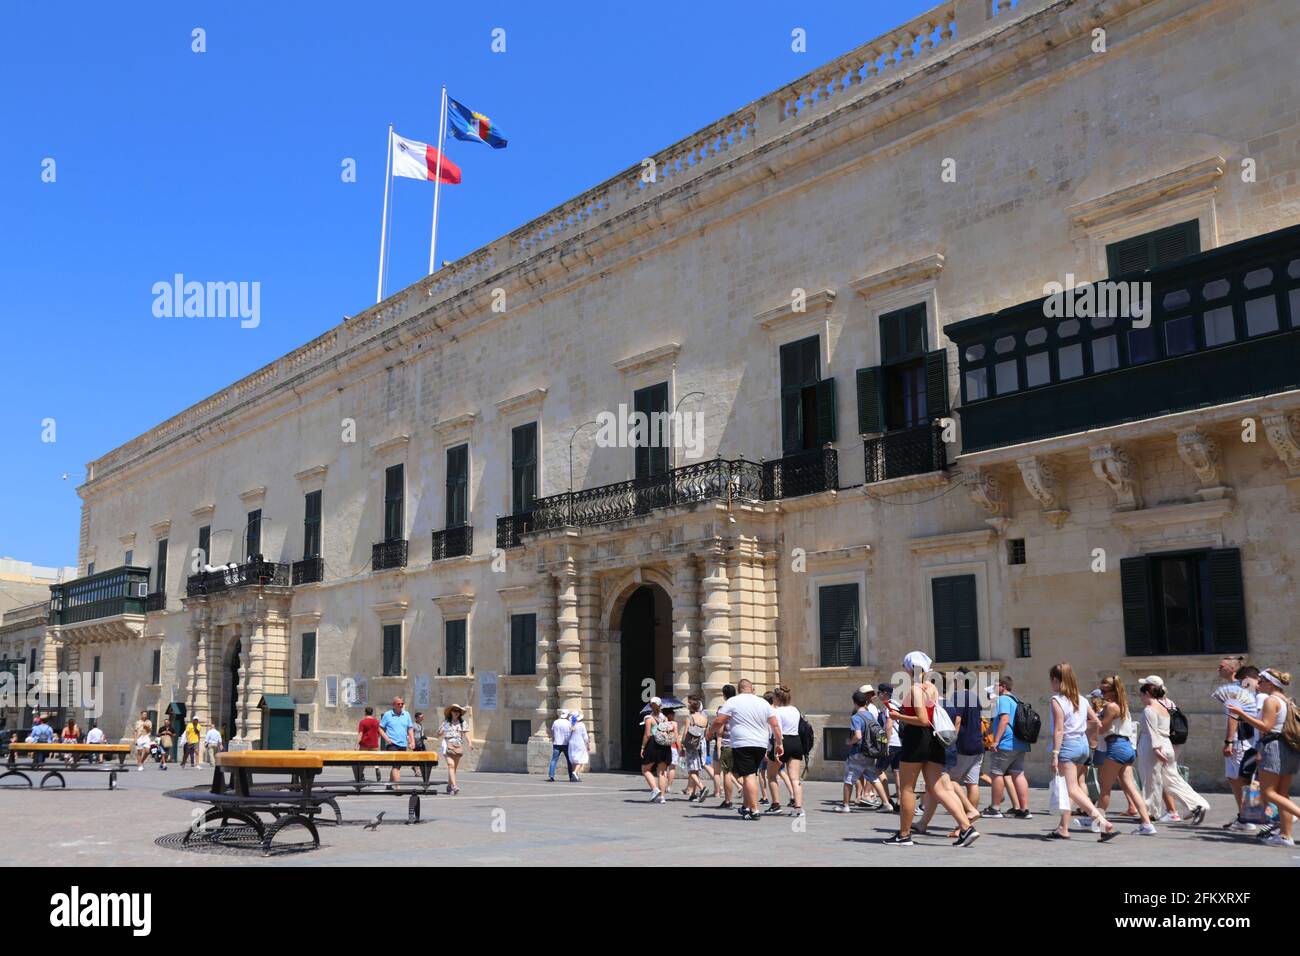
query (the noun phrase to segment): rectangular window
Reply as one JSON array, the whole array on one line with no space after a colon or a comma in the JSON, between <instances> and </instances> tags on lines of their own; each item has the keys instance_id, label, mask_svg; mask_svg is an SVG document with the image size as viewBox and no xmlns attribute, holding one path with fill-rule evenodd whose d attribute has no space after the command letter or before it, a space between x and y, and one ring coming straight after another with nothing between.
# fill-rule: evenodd
<instances>
[{"instance_id":1,"label":"rectangular window","mask_svg":"<svg viewBox=\"0 0 1300 956\"><path fill-rule=\"evenodd\" d=\"M297 716L298 721L297 728L299 732L305 733L310 731L310 715L307 713L299 713Z\"/></svg>"},{"instance_id":2,"label":"rectangular window","mask_svg":"<svg viewBox=\"0 0 1300 956\"><path fill-rule=\"evenodd\" d=\"M1270 295L1245 301L1246 331L1248 336L1253 337L1277 331L1279 327L1279 322L1275 295Z\"/></svg>"},{"instance_id":3,"label":"rectangular window","mask_svg":"<svg viewBox=\"0 0 1300 956\"><path fill-rule=\"evenodd\" d=\"M168 552L168 539L158 539L157 546L157 558L154 573L154 593L166 593L166 587Z\"/></svg>"},{"instance_id":4,"label":"rectangular window","mask_svg":"<svg viewBox=\"0 0 1300 956\"><path fill-rule=\"evenodd\" d=\"M1128 331L1128 340L1129 360L1130 364L1138 364L1154 360L1159 357L1158 342L1154 325L1143 328L1133 328Z\"/></svg>"},{"instance_id":5,"label":"rectangular window","mask_svg":"<svg viewBox=\"0 0 1300 956\"><path fill-rule=\"evenodd\" d=\"M536 615L532 613L510 615L511 643L510 650L511 674L528 675L536 673Z\"/></svg>"},{"instance_id":6,"label":"rectangular window","mask_svg":"<svg viewBox=\"0 0 1300 956\"><path fill-rule=\"evenodd\" d=\"M666 415L668 411L668 383L661 383L634 391L634 411L646 416L645 431L635 434L636 443L634 454L634 474L637 479L644 479L668 472L669 465L669 444L671 440L668 430Z\"/></svg>"},{"instance_id":7,"label":"rectangular window","mask_svg":"<svg viewBox=\"0 0 1300 956\"><path fill-rule=\"evenodd\" d=\"M1031 657L1031 637L1029 628L1016 628L1014 631L1017 658L1027 658Z\"/></svg>"},{"instance_id":8,"label":"rectangular window","mask_svg":"<svg viewBox=\"0 0 1300 956\"><path fill-rule=\"evenodd\" d=\"M1030 354L1025 357L1026 373L1026 387L1032 387L1048 384L1051 380L1050 365L1050 354L1045 351Z\"/></svg>"},{"instance_id":9,"label":"rectangular window","mask_svg":"<svg viewBox=\"0 0 1300 956\"><path fill-rule=\"evenodd\" d=\"M1206 311L1203 315L1203 326L1206 346L1210 347L1231 342L1236 339L1232 306L1228 305Z\"/></svg>"},{"instance_id":10,"label":"rectangular window","mask_svg":"<svg viewBox=\"0 0 1300 956\"><path fill-rule=\"evenodd\" d=\"M1171 357L1188 353L1194 351L1196 347L1196 337L1193 317L1189 315L1179 317L1166 320L1163 324L1166 354Z\"/></svg>"},{"instance_id":11,"label":"rectangular window","mask_svg":"<svg viewBox=\"0 0 1300 956\"><path fill-rule=\"evenodd\" d=\"M382 676L402 676L402 625L398 623L382 625Z\"/></svg>"},{"instance_id":12,"label":"rectangular window","mask_svg":"<svg viewBox=\"0 0 1300 956\"><path fill-rule=\"evenodd\" d=\"M999 362L994 365L994 371L997 393L1001 395L1016 392L1019 388L1018 366L1015 358Z\"/></svg>"},{"instance_id":13,"label":"rectangular window","mask_svg":"<svg viewBox=\"0 0 1300 956\"><path fill-rule=\"evenodd\" d=\"M87 565L86 575L89 576L93 575L95 572L95 561L90 561Z\"/></svg>"},{"instance_id":14,"label":"rectangular window","mask_svg":"<svg viewBox=\"0 0 1300 956\"><path fill-rule=\"evenodd\" d=\"M933 578L931 582L934 620L935 661L972 661L980 659L976 599L976 577L970 574Z\"/></svg>"},{"instance_id":15,"label":"rectangular window","mask_svg":"<svg viewBox=\"0 0 1300 956\"><path fill-rule=\"evenodd\" d=\"M1110 276L1114 277L1159 268L1200 252L1198 220L1191 220L1108 244L1106 248Z\"/></svg>"},{"instance_id":16,"label":"rectangular window","mask_svg":"<svg viewBox=\"0 0 1300 956\"><path fill-rule=\"evenodd\" d=\"M198 549L200 553L200 565L206 565L211 564L209 551L210 547L210 526L201 526L198 531Z\"/></svg>"},{"instance_id":17,"label":"rectangular window","mask_svg":"<svg viewBox=\"0 0 1300 956\"><path fill-rule=\"evenodd\" d=\"M1126 649L1130 656L1173 654L1207 654L1246 651L1246 618L1240 552L1236 548L1181 552L1168 552L1123 559L1120 566Z\"/></svg>"},{"instance_id":18,"label":"rectangular window","mask_svg":"<svg viewBox=\"0 0 1300 956\"><path fill-rule=\"evenodd\" d=\"M1013 565L1022 565L1026 564L1026 550L1025 539L1021 538L1010 539L1007 541L1008 555L1008 564Z\"/></svg>"},{"instance_id":19,"label":"rectangular window","mask_svg":"<svg viewBox=\"0 0 1300 956\"><path fill-rule=\"evenodd\" d=\"M37 649L35 648L30 649L28 674L34 674L37 670ZM156 656L159 652L155 651L154 653ZM157 683L156 679L153 683Z\"/></svg>"},{"instance_id":20,"label":"rectangular window","mask_svg":"<svg viewBox=\"0 0 1300 956\"><path fill-rule=\"evenodd\" d=\"M384 541L396 541L404 539L404 464L397 464L387 468L385 472L384 521Z\"/></svg>"},{"instance_id":21,"label":"rectangular window","mask_svg":"<svg viewBox=\"0 0 1300 956\"><path fill-rule=\"evenodd\" d=\"M465 675L467 670L466 619L457 619L445 621L445 673L450 676Z\"/></svg>"},{"instance_id":22,"label":"rectangular window","mask_svg":"<svg viewBox=\"0 0 1300 956\"><path fill-rule=\"evenodd\" d=\"M1119 366L1118 341L1116 336L1112 334L1093 339L1091 343L1093 373L1099 373L1115 369Z\"/></svg>"},{"instance_id":23,"label":"rectangular window","mask_svg":"<svg viewBox=\"0 0 1300 956\"><path fill-rule=\"evenodd\" d=\"M319 557L321 553L321 511L322 493L319 489L305 495L304 502L304 533L303 558L309 558Z\"/></svg>"},{"instance_id":24,"label":"rectangular window","mask_svg":"<svg viewBox=\"0 0 1300 956\"><path fill-rule=\"evenodd\" d=\"M988 369L984 367L968 370L965 374L966 401L977 401L989 397L988 382Z\"/></svg>"},{"instance_id":25,"label":"rectangular window","mask_svg":"<svg viewBox=\"0 0 1300 956\"><path fill-rule=\"evenodd\" d=\"M512 501L513 515L531 513L538 488L537 477L537 423L534 422L512 428L511 457L512 485Z\"/></svg>"},{"instance_id":26,"label":"rectangular window","mask_svg":"<svg viewBox=\"0 0 1300 956\"><path fill-rule=\"evenodd\" d=\"M884 379L885 424L887 431L908 429L922 425L943 411L928 407L926 355L927 341L925 304L919 304L879 315L881 362Z\"/></svg>"},{"instance_id":27,"label":"rectangular window","mask_svg":"<svg viewBox=\"0 0 1300 956\"><path fill-rule=\"evenodd\" d=\"M261 555L261 509L248 512L246 530L246 546L245 553L247 560Z\"/></svg>"},{"instance_id":28,"label":"rectangular window","mask_svg":"<svg viewBox=\"0 0 1300 956\"><path fill-rule=\"evenodd\" d=\"M849 747L852 734L851 730L847 728L838 728L826 727L823 731L823 759L830 761L842 761L847 760L849 753Z\"/></svg>"},{"instance_id":29,"label":"rectangular window","mask_svg":"<svg viewBox=\"0 0 1300 956\"><path fill-rule=\"evenodd\" d=\"M468 485L469 479L468 444L463 444L447 449L446 454L446 528L459 528L468 524Z\"/></svg>"},{"instance_id":30,"label":"rectangular window","mask_svg":"<svg viewBox=\"0 0 1300 956\"><path fill-rule=\"evenodd\" d=\"M125 551L124 564L131 567L134 563L134 553L132 548Z\"/></svg>"},{"instance_id":31,"label":"rectangular window","mask_svg":"<svg viewBox=\"0 0 1300 956\"><path fill-rule=\"evenodd\" d=\"M316 654L317 636L316 632L304 632L301 637L300 674L300 679L314 679L316 675Z\"/></svg>"},{"instance_id":32,"label":"rectangular window","mask_svg":"<svg viewBox=\"0 0 1300 956\"><path fill-rule=\"evenodd\" d=\"M512 719L511 722L511 742L515 745L527 745L531 734L531 724L529 720Z\"/></svg>"},{"instance_id":33,"label":"rectangular window","mask_svg":"<svg viewBox=\"0 0 1300 956\"><path fill-rule=\"evenodd\" d=\"M820 340L818 336L813 336L780 346L780 376L782 423L782 448L786 454L817 447L817 404L816 385L820 378Z\"/></svg>"},{"instance_id":34,"label":"rectangular window","mask_svg":"<svg viewBox=\"0 0 1300 956\"><path fill-rule=\"evenodd\" d=\"M856 583L819 587L820 667L859 666L861 662L859 640L859 591Z\"/></svg>"},{"instance_id":35,"label":"rectangular window","mask_svg":"<svg viewBox=\"0 0 1300 956\"><path fill-rule=\"evenodd\" d=\"M161 650L156 649L152 651L151 660L151 678L149 684L156 685L160 684L161 668Z\"/></svg>"},{"instance_id":36,"label":"rectangular window","mask_svg":"<svg viewBox=\"0 0 1300 956\"><path fill-rule=\"evenodd\" d=\"M1057 354L1058 362L1058 379L1062 381L1081 376L1083 372L1083 361L1082 344L1075 343L1060 347Z\"/></svg>"}]
</instances>

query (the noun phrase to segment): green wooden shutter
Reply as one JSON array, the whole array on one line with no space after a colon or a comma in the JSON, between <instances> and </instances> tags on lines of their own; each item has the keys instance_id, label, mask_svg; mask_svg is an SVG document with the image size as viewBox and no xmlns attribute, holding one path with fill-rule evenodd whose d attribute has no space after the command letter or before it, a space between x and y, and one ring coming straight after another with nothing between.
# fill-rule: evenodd
<instances>
[{"instance_id":1,"label":"green wooden shutter","mask_svg":"<svg viewBox=\"0 0 1300 956\"><path fill-rule=\"evenodd\" d=\"M819 613L820 665L825 667L840 666L858 666L860 662L860 650L858 616L858 584L846 584L819 587Z\"/></svg>"},{"instance_id":2,"label":"green wooden shutter","mask_svg":"<svg viewBox=\"0 0 1300 956\"><path fill-rule=\"evenodd\" d=\"M1156 231L1152 236L1152 268L1158 268L1175 262L1200 252L1198 220L1192 220Z\"/></svg>"},{"instance_id":3,"label":"green wooden shutter","mask_svg":"<svg viewBox=\"0 0 1300 956\"><path fill-rule=\"evenodd\" d=\"M462 444L448 449L446 453L446 490L445 494L446 528L457 528L465 526L468 522L468 444Z\"/></svg>"},{"instance_id":4,"label":"green wooden shutter","mask_svg":"<svg viewBox=\"0 0 1300 956\"><path fill-rule=\"evenodd\" d=\"M466 675L466 621L461 619L445 621L445 674L450 675Z\"/></svg>"},{"instance_id":5,"label":"green wooden shutter","mask_svg":"<svg viewBox=\"0 0 1300 956\"><path fill-rule=\"evenodd\" d=\"M956 633L955 610L952 578L933 578L932 583L932 598L933 602L935 661L956 660Z\"/></svg>"},{"instance_id":6,"label":"green wooden shutter","mask_svg":"<svg viewBox=\"0 0 1300 956\"><path fill-rule=\"evenodd\" d=\"M816 383L816 395L818 442L823 445L834 442L836 438L836 409L835 382L833 378L828 378Z\"/></svg>"},{"instance_id":7,"label":"green wooden shutter","mask_svg":"<svg viewBox=\"0 0 1300 956\"><path fill-rule=\"evenodd\" d=\"M926 401L927 416L930 420L947 416L949 412L947 360L947 349L939 349L926 353L925 361Z\"/></svg>"},{"instance_id":8,"label":"green wooden shutter","mask_svg":"<svg viewBox=\"0 0 1300 956\"><path fill-rule=\"evenodd\" d=\"M1154 653L1152 628L1151 587L1150 559L1145 556L1121 559L1121 581L1125 644L1125 653L1129 656L1142 656Z\"/></svg>"},{"instance_id":9,"label":"green wooden shutter","mask_svg":"<svg viewBox=\"0 0 1300 956\"><path fill-rule=\"evenodd\" d=\"M1213 644L1205 649L1217 653L1239 652L1244 653L1247 649L1247 632L1240 550L1235 548L1210 550L1208 560L1212 598Z\"/></svg>"},{"instance_id":10,"label":"green wooden shutter","mask_svg":"<svg viewBox=\"0 0 1300 956\"><path fill-rule=\"evenodd\" d=\"M856 375L859 434L872 434L884 431L883 417L882 378L881 368L877 367L858 369Z\"/></svg>"},{"instance_id":11,"label":"green wooden shutter","mask_svg":"<svg viewBox=\"0 0 1300 956\"><path fill-rule=\"evenodd\" d=\"M976 597L976 581L974 575L961 575L932 579L932 592L935 639L935 661L969 661L979 659L979 645Z\"/></svg>"}]
</instances>

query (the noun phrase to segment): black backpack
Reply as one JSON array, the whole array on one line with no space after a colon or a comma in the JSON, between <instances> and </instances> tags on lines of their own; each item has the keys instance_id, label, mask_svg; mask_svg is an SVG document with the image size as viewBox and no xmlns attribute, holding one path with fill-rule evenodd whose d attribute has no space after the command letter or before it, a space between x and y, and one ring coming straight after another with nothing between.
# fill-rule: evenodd
<instances>
[{"instance_id":1,"label":"black backpack","mask_svg":"<svg viewBox=\"0 0 1300 956\"><path fill-rule=\"evenodd\" d=\"M799 721L798 728L798 734L805 759L809 757L812 753L815 741L815 735L812 727L801 714Z\"/></svg>"},{"instance_id":2,"label":"black backpack","mask_svg":"<svg viewBox=\"0 0 1300 956\"><path fill-rule=\"evenodd\" d=\"M887 757L889 752L889 738L885 731L884 725L867 713L864 717L865 726L859 748L860 753L871 759L881 759Z\"/></svg>"},{"instance_id":3,"label":"black backpack","mask_svg":"<svg viewBox=\"0 0 1300 956\"><path fill-rule=\"evenodd\" d=\"M1036 743L1041 731L1041 718L1027 701L1021 700L1013 695L1010 695L1017 705L1012 721L1011 728L1014 738L1029 744Z\"/></svg>"},{"instance_id":4,"label":"black backpack","mask_svg":"<svg viewBox=\"0 0 1300 956\"><path fill-rule=\"evenodd\" d=\"M1169 735L1171 743L1175 745L1185 744L1189 735L1189 726L1187 718L1181 710L1174 706L1167 707L1169 715L1170 728Z\"/></svg>"}]
</instances>

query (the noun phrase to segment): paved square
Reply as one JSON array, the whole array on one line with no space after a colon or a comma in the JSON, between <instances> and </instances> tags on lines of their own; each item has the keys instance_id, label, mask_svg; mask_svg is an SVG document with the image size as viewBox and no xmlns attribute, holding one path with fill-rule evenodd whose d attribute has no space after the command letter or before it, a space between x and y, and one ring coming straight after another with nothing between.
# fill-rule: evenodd
<instances>
[{"instance_id":1,"label":"paved square","mask_svg":"<svg viewBox=\"0 0 1300 956\"><path fill-rule=\"evenodd\" d=\"M459 796L424 797L421 823L406 825L406 798L361 797L340 799L345 825L321 827L321 849L264 858L257 852L194 852L159 846L158 839L187 830L197 805L163 796L164 790L206 784L211 772L171 769L163 773L152 767L123 775L121 788L110 793L102 776L70 776L68 791L1 791L0 863L5 865L180 866L266 865L616 865L715 865L740 852L755 864L802 865L1070 865L1149 866L1156 860L1172 866L1297 865L1300 851L1258 845L1254 838L1229 835L1219 827L1231 816L1229 794L1207 794L1213 808L1203 827L1161 826L1157 837L1130 836L1131 823L1116 823L1125 835L1104 846L1082 830L1069 845L1041 840L1054 823L1046 813L1046 790L1032 792L1033 820L981 820L982 839L971 849L954 849L943 836L917 837L914 848L889 848L878 844L896 828L896 817L876 812L835 813L830 810L840 791L838 783L805 782L806 827L800 830L789 815L745 823L733 811L689 804L677 792L665 805L650 805L641 779L628 774L588 774L578 785L518 774L464 773ZM375 832L362 827L381 808L388 817ZM944 833L951 823L942 813L935 820ZM1113 805L1122 808L1124 798L1116 792Z\"/></svg>"}]
</instances>

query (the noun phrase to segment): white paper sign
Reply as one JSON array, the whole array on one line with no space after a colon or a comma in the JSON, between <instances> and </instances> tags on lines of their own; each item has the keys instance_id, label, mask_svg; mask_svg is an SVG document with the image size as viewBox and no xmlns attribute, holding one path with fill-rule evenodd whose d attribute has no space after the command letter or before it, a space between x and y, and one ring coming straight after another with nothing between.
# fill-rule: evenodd
<instances>
[{"instance_id":1,"label":"white paper sign","mask_svg":"<svg viewBox=\"0 0 1300 956\"><path fill-rule=\"evenodd\" d=\"M492 711L497 710L498 686L498 676L496 672L484 672L479 672L479 705L482 709Z\"/></svg>"},{"instance_id":2,"label":"white paper sign","mask_svg":"<svg viewBox=\"0 0 1300 956\"><path fill-rule=\"evenodd\" d=\"M417 710L427 710L430 706L431 701L430 694L430 677L426 674L421 674L415 676L414 683L414 708Z\"/></svg>"}]
</instances>

